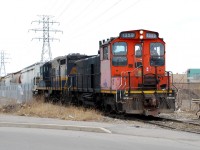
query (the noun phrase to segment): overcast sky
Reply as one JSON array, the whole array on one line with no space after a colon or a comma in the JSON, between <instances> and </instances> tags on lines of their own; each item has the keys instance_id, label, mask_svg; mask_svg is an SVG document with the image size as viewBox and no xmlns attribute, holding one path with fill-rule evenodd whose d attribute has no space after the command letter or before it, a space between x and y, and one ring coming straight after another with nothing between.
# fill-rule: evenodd
<instances>
[{"instance_id":1,"label":"overcast sky","mask_svg":"<svg viewBox=\"0 0 200 150\"><path fill-rule=\"evenodd\" d=\"M200 49L198 44L200 43L200 0L0 0L0 17L1 21L0 28L0 50L4 50L7 54L6 57L11 58L7 60L6 69L7 73L17 71L36 62L39 62L41 58L42 46L42 41L36 40L31 41L32 38L42 36L42 32L28 32L28 29L41 28L42 24L32 23L30 22L42 19L37 16L39 15L50 15L55 16L51 19L54 21L60 22L60 25L54 24L52 28L64 31L62 33L51 33L50 36L55 38L59 38L61 42L55 41L51 42L51 49L53 58L71 53L97 54L98 48L98 41L112 37L118 36L119 32L125 30L145 29L159 32L160 37L164 38L166 45L166 69L175 73L183 73L189 68L200 68Z\"/></svg>"}]
</instances>

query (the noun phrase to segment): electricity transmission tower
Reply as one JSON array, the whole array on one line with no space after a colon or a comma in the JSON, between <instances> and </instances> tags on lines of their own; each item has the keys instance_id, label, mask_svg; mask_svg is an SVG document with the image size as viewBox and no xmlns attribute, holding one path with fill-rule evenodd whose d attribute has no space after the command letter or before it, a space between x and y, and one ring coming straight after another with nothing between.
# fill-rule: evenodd
<instances>
[{"instance_id":1,"label":"electricity transmission tower","mask_svg":"<svg viewBox=\"0 0 200 150\"><path fill-rule=\"evenodd\" d=\"M5 76L6 74L6 72L5 63L8 63L4 61L6 60L4 59L9 59L5 57L6 53L2 50L0 53L1 64L0 65L0 76Z\"/></svg>"},{"instance_id":2,"label":"electricity transmission tower","mask_svg":"<svg viewBox=\"0 0 200 150\"><path fill-rule=\"evenodd\" d=\"M43 42L41 57L41 63L48 62L46 61L52 60L52 56L50 44L50 41L59 40L58 38L54 38L50 36L51 31L52 32L56 33L57 32L63 32L60 30L52 29L51 26L55 25L53 24L58 24L58 25L61 23L54 21L50 19L54 17L53 16L43 15L38 17L42 18L40 20L32 21L32 23L37 23L42 24L42 28L29 29L36 32L43 32L43 36L42 37L32 38L32 40L34 39L38 39L39 41L42 40Z\"/></svg>"}]
</instances>

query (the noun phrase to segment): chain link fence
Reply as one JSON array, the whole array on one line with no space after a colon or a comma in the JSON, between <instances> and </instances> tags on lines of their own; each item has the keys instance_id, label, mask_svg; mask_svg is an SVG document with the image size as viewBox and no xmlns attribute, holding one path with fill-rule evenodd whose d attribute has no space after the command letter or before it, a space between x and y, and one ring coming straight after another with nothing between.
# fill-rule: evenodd
<instances>
[{"instance_id":1,"label":"chain link fence","mask_svg":"<svg viewBox=\"0 0 200 150\"><path fill-rule=\"evenodd\" d=\"M175 83L174 85L177 89L178 91L176 99L176 103L177 109L181 108L179 109L186 111L195 111L199 109L199 107L198 103L192 103L192 99L200 99L200 83ZM18 84L15 84L7 86L1 85L0 88L0 98L6 98L6 100L12 99L10 100L15 100L19 103L22 103L31 101L33 98L32 90L33 86L32 84L23 84L25 85Z\"/></svg>"},{"instance_id":2,"label":"chain link fence","mask_svg":"<svg viewBox=\"0 0 200 150\"><path fill-rule=\"evenodd\" d=\"M19 103L23 103L26 102L31 101L33 97L32 92L33 85L29 84L23 84L25 85L17 84L13 84L8 86L1 85L0 88L0 95L1 99L5 98L4 101L15 100Z\"/></svg>"},{"instance_id":3,"label":"chain link fence","mask_svg":"<svg viewBox=\"0 0 200 150\"><path fill-rule=\"evenodd\" d=\"M178 91L177 95L176 102L177 107L181 109L181 110L190 111L195 111L199 109L199 104L197 103L192 103L192 100L195 99L200 99L200 83L176 83L174 84Z\"/></svg>"}]
</instances>

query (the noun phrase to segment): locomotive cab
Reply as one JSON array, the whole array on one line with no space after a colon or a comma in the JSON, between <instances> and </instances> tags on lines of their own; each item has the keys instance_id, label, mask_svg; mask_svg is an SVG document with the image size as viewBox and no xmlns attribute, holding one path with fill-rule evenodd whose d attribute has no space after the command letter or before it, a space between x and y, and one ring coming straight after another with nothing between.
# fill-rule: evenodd
<instances>
[{"instance_id":1,"label":"locomotive cab","mask_svg":"<svg viewBox=\"0 0 200 150\"><path fill-rule=\"evenodd\" d=\"M174 111L174 106L175 96L170 84L170 72L165 72L165 43L163 39L159 38L159 34L156 32L145 30L134 30L130 31L125 31L121 32L117 38L112 38L100 44L101 72L101 88L102 92L107 93L114 93L116 94L114 98L115 100L117 109L123 112L134 114L156 115L162 112L170 112Z\"/></svg>"}]
</instances>

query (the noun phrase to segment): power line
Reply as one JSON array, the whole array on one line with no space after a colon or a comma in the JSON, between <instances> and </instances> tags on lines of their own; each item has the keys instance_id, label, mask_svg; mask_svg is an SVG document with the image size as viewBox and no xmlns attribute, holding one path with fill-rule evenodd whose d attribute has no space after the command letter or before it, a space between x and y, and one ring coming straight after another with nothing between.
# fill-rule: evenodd
<instances>
[{"instance_id":1,"label":"power line","mask_svg":"<svg viewBox=\"0 0 200 150\"><path fill-rule=\"evenodd\" d=\"M50 9L52 11L54 9L56 9L55 8L58 3L59 5L58 0L54 0L54 2L51 2L54 4L50 5L49 3L49 7L44 7L46 8L43 14L48 14ZM58 7L59 7L59 6L58 5ZM55 12L56 12L57 11L55 11Z\"/></svg>"},{"instance_id":2,"label":"power line","mask_svg":"<svg viewBox=\"0 0 200 150\"><path fill-rule=\"evenodd\" d=\"M90 24L95 23L93 22L97 20L104 15L106 13L112 9L110 8L112 8L119 4L122 0L119 0L116 2L111 6L104 11L100 14L97 16L96 16L90 21L88 23L92 23ZM88 24L85 26L90 25Z\"/></svg>"},{"instance_id":3,"label":"power line","mask_svg":"<svg viewBox=\"0 0 200 150\"><path fill-rule=\"evenodd\" d=\"M87 14L84 14L84 13L94 2L94 0L93 0L89 3L87 4L89 5L85 5L87 6L83 8L82 11L79 12L78 15L77 15L70 20L69 23L71 23L67 25L72 25L75 23L72 23L78 19L78 18L83 17ZM97 5L97 7L98 7L98 6Z\"/></svg>"},{"instance_id":4,"label":"power line","mask_svg":"<svg viewBox=\"0 0 200 150\"><path fill-rule=\"evenodd\" d=\"M94 0L93 0L89 3L87 4L89 5L85 5L87 6L83 8L82 11L78 12L80 13L74 17L66 24L69 26L74 24L76 24L71 22L74 22L80 18L80 17L83 18L89 13L85 13L88 8L96 1ZM104 14L105 14L118 4L123 0L119 0L113 4L108 8L99 14L98 15L98 16L93 17L91 20L87 21L85 25L83 26L87 26L93 24L96 20L100 20L98 19L104 16ZM93 9L89 12L91 15L91 12L95 12L97 8L98 8L103 4L101 3L105 4L105 3L101 1L97 1L99 2L95 4L97 5L91 8ZM67 10L67 6L66 8L63 12L65 12ZM65 13L61 14L63 15Z\"/></svg>"},{"instance_id":5,"label":"power line","mask_svg":"<svg viewBox=\"0 0 200 150\"><path fill-rule=\"evenodd\" d=\"M41 22L43 26L42 28L28 29L36 32L39 32L37 31L43 32L43 36L42 37L32 38L32 40L34 39L38 39L39 41L42 40L43 42L43 44L41 56L41 63L42 63L52 60L52 56L50 44L50 41L58 40L60 39L56 38L50 37L50 32L54 32L54 33L58 32L62 32L61 30L51 29L50 25L56 24L60 24L60 23L49 19L53 18L53 16L45 15L41 15L38 17L41 17L41 20L32 21L32 23L37 23L41 24Z\"/></svg>"},{"instance_id":6,"label":"power line","mask_svg":"<svg viewBox=\"0 0 200 150\"><path fill-rule=\"evenodd\" d=\"M117 1L105 10L99 14L99 15L94 17L90 20L84 25L82 26L85 28L82 28L83 33L79 33L73 37L77 37L78 35L82 35L83 34L89 30L92 28L87 28L87 29L84 27L88 27L90 25L94 24L96 20L100 20L98 19L104 16L104 14L105 14L109 11L111 11L113 7L114 7L119 4L122 0L119 0ZM79 28L80 27L73 29L75 30ZM84 31L85 29L85 32Z\"/></svg>"},{"instance_id":7,"label":"power line","mask_svg":"<svg viewBox=\"0 0 200 150\"><path fill-rule=\"evenodd\" d=\"M138 0L136 1L132 4L127 7L114 15L105 21L100 24L99 26L103 26L102 25L109 22L113 19L117 17L125 12L139 3L141 0ZM88 30L91 30L91 28L87 28L89 29L84 29L86 30L81 33L79 33L72 37L75 38L85 34ZM118 1L110 7L100 14L102 15L109 11L109 10L110 9L116 5L121 2L119 1L121 0ZM93 20L89 22L93 22L91 24L83 25L86 26L93 24L94 22L95 21L101 17L103 16L100 16L93 18Z\"/></svg>"},{"instance_id":8,"label":"power line","mask_svg":"<svg viewBox=\"0 0 200 150\"><path fill-rule=\"evenodd\" d=\"M138 0L135 2L131 5L130 5L126 8L122 10L113 16L106 20L106 22L108 22L117 17L121 14L122 14L131 8L138 4L141 0Z\"/></svg>"},{"instance_id":9,"label":"power line","mask_svg":"<svg viewBox=\"0 0 200 150\"><path fill-rule=\"evenodd\" d=\"M68 9L72 3L74 1L72 0L65 6L65 7L63 11L58 15L57 19L58 19L64 14L67 9L68 11Z\"/></svg>"}]
</instances>

